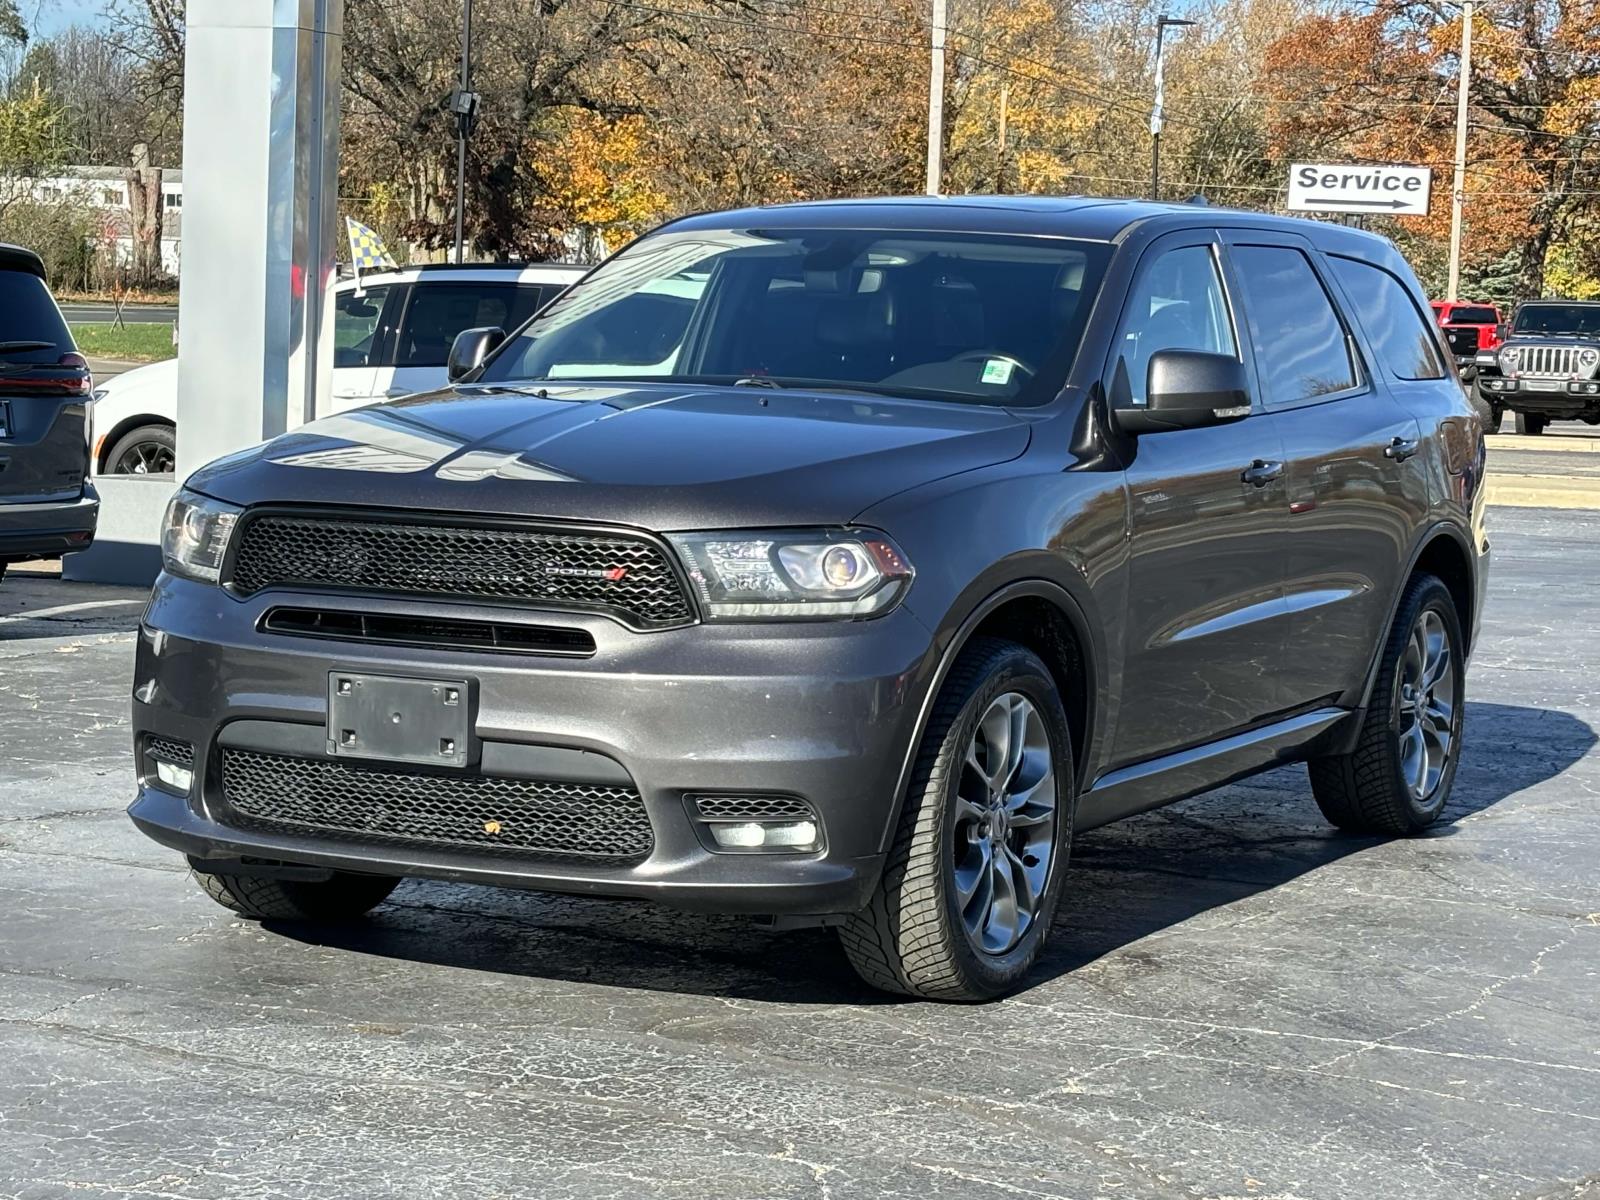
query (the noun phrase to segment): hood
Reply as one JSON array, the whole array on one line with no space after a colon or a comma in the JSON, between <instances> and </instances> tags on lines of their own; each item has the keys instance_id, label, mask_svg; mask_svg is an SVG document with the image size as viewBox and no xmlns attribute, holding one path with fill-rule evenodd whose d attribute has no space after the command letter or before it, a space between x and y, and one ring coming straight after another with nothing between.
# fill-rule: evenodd
<instances>
[{"instance_id":1,"label":"hood","mask_svg":"<svg viewBox=\"0 0 1600 1200\"><path fill-rule=\"evenodd\" d=\"M658 530L846 523L870 505L909 488L1020 456L1029 442L1029 426L1001 408L771 388L647 385L562 385L513 389L465 386L333 416L207 466L190 478L189 486L234 504L293 502L475 512L635 525Z\"/></svg>"}]
</instances>

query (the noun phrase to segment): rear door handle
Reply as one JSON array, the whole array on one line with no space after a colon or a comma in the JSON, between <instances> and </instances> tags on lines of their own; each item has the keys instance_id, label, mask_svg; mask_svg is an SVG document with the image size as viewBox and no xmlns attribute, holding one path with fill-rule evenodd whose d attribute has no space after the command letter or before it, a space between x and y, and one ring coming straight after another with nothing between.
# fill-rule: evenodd
<instances>
[{"instance_id":1,"label":"rear door handle","mask_svg":"<svg viewBox=\"0 0 1600 1200\"><path fill-rule=\"evenodd\" d=\"M1284 468L1283 462L1268 461L1257 459L1241 475L1242 482L1262 489L1282 476Z\"/></svg>"},{"instance_id":2,"label":"rear door handle","mask_svg":"<svg viewBox=\"0 0 1600 1200\"><path fill-rule=\"evenodd\" d=\"M1419 440L1395 437L1384 450L1384 456L1402 462L1418 453L1419 447Z\"/></svg>"}]
</instances>

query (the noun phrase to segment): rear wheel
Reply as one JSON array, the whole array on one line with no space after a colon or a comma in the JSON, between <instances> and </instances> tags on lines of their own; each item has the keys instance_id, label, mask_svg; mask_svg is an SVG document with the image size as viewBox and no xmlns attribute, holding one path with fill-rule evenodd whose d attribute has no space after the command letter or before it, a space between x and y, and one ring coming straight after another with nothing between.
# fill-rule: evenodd
<instances>
[{"instance_id":1,"label":"rear wheel","mask_svg":"<svg viewBox=\"0 0 1600 1200\"><path fill-rule=\"evenodd\" d=\"M1446 802L1458 762L1464 712L1464 643L1455 603L1447 587L1434 575L1416 575L1409 583L1389 636L1355 749L1351 753L1314 760L1309 764L1311 787L1321 810L1331 823L1352 832L1395 835L1417 833L1437 819Z\"/></svg>"},{"instance_id":2,"label":"rear wheel","mask_svg":"<svg viewBox=\"0 0 1600 1200\"><path fill-rule=\"evenodd\" d=\"M874 900L839 929L842 945L856 970L875 987L929 999L972 1002L1000 995L1019 985L1044 945L1058 902L1071 839L1075 800L1071 746L1064 708L1048 670L1033 652L1013 643L982 637L964 649L944 685L921 745L895 838Z\"/></svg>"},{"instance_id":3,"label":"rear wheel","mask_svg":"<svg viewBox=\"0 0 1600 1200\"><path fill-rule=\"evenodd\" d=\"M251 919L332 922L354 919L364 914L384 900L400 882L400 878L336 872L330 880L313 882L227 874L213 874L193 871L193 877L202 890L216 902L242 916Z\"/></svg>"},{"instance_id":4,"label":"rear wheel","mask_svg":"<svg viewBox=\"0 0 1600 1200\"><path fill-rule=\"evenodd\" d=\"M175 456L176 434L172 427L164 425L147 425L130 431L117 441L106 460L106 473L115 475L172 474L175 470Z\"/></svg>"},{"instance_id":5,"label":"rear wheel","mask_svg":"<svg viewBox=\"0 0 1600 1200\"><path fill-rule=\"evenodd\" d=\"M1533 436L1542 434L1548 423L1548 418L1542 415L1517 412L1515 416L1515 427L1518 434Z\"/></svg>"}]
</instances>

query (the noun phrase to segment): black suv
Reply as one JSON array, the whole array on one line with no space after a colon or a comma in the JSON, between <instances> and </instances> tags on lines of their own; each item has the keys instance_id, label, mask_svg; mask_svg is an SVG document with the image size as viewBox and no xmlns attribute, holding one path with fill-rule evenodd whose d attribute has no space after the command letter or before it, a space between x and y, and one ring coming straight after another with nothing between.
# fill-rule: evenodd
<instances>
[{"instance_id":1,"label":"black suv","mask_svg":"<svg viewBox=\"0 0 1600 1200\"><path fill-rule=\"evenodd\" d=\"M1600 302L1541 300L1520 303L1503 343L1494 351L1478 354L1476 384L1481 405L1489 414L1489 427L1498 432L1504 411L1513 411L1518 434L1541 435L1551 420L1572 419L1600 426Z\"/></svg>"},{"instance_id":2,"label":"black suv","mask_svg":"<svg viewBox=\"0 0 1600 1200\"><path fill-rule=\"evenodd\" d=\"M226 907L255 918L324 920L363 913L409 875L611 896L838 926L850 959L877 986L938 999L988 998L1021 982L1069 891L1072 835L1285 762L1307 761L1323 812L1350 831L1411 834L1439 817L1459 759L1465 667L1484 591L1483 438L1410 271L1388 241L1333 225L1141 202L1006 197L808 204L692 217L639 240L510 337L490 328L460 335L448 390L331 418L199 470L169 510L162 576L143 622L134 685L138 827L188 856L202 887Z\"/></svg>"},{"instance_id":3,"label":"black suv","mask_svg":"<svg viewBox=\"0 0 1600 1200\"><path fill-rule=\"evenodd\" d=\"M0 577L10 562L56 557L91 545L97 523L98 497L89 481L88 406L92 384L87 362L78 354L70 333L46 285L43 264L33 252L0 243Z\"/></svg>"}]
</instances>

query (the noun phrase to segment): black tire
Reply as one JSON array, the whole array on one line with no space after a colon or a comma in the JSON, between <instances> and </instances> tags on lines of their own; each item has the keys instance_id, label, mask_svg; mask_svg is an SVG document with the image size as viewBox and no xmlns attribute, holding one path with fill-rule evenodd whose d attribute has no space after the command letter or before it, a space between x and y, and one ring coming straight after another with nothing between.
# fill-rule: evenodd
<instances>
[{"instance_id":1,"label":"black tire","mask_svg":"<svg viewBox=\"0 0 1600 1200\"><path fill-rule=\"evenodd\" d=\"M1390 632L1356 746L1351 753L1312 760L1308 765L1313 794L1324 816L1335 826L1353 833L1396 836L1416 834L1438 819L1447 800L1459 760L1464 709L1464 642L1453 596L1437 577L1421 573L1410 580ZM1450 724L1451 746L1435 787L1419 801L1404 777L1400 742L1402 665L1412 632L1425 612L1436 613L1447 636L1455 682Z\"/></svg>"},{"instance_id":2,"label":"black tire","mask_svg":"<svg viewBox=\"0 0 1600 1200\"><path fill-rule=\"evenodd\" d=\"M1502 410L1477 387L1469 385L1468 390L1469 401L1478 413L1486 433L1498 433L1501 424Z\"/></svg>"},{"instance_id":3,"label":"black tire","mask_svg":"<svg viewBox=\"0 0 1600 1200\"><path fill-rule=\"evenodd\" d=\"M328 881L311 882L225 874L213 874L193 871L193 877L202 890L219 904L248 919L323 922L338 922L360 917L385 899L400 882L400 878L338 872Z\"/></svg>"},{"instance_id":4,"label":"black tire","mask_svg":"<svg viewBox=\"0 0 1600 1200\"><path fill-rule=\"evenodd\" d=\"M1548 423L1549 418L1543 415L1518 412L1515 415L1515 430L1520 435L1535 436L1543 434Z\"/></svg>"},{"instance_id":5,"label":"black tire","mask_svg":"<svg viewBox=\"0 0 1600 1200\"><path fill-rule=\"evenodd\" d=\"M881 989L932 1000L976 1002L1002 995L1019 985L1037 958L1052 924L1069 853L1076 798L1071 738L1060 696L1047 668L1035 654L1018 644L980 637L963 649L941 690L920 747L897 828L880 883L869 906L838 929L848 959L864 980ZM993 956L973 946L957 909L954 887L957 819L956 792L968 746L989 706L1007 693L1018 693L1032 704L1047 734L1055 780L1053 846L1033 919L1011 950Z\"/></svg>"},{"instance_id":6,"label":"black tire","mask_svg":"<svg viewBox=\"0 0 1600 1200\"><path fill-rule=\"evenodd\" d=\"M119 438L105 459L105 473L113 475L132 474L171 474L175 468L176 430L168 425L152 424L133 429ZM134 464L142 460L148 469L141 471Z\"/></svg>"}]
</instances>

